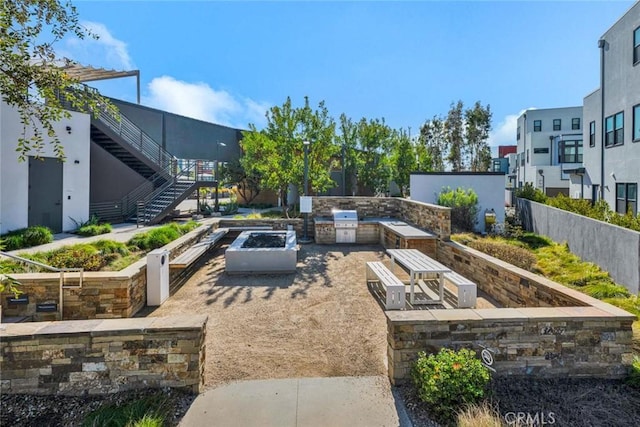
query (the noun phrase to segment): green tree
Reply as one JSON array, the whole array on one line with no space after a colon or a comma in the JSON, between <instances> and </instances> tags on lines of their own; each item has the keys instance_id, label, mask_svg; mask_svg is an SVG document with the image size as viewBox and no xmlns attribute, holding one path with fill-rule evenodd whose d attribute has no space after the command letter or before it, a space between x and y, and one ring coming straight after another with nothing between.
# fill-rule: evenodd
<instances>
[{"instance_id":1,"label":"green tree","mask_svg":"<svg viewBox=\"0 0 640 427\"><path fill-rule=\"evenodd\" d=\"M445 139L448 149L448 155L447 159L451 165L452 171L461 171L465 169L464 158L464 147L465 143L464 134L463 111L463 102L459 100L456 104L452 103L445 122Z\"/></svg>"},{"instance_id":2,"label":"green tree","mask_svg":"<svg viewBox=\"0 0 640 427\"><path fill-rule=\"evenodd\" d=\"M83 85L76 79L69 76L60 65L69 65L71 60L57 58L54 49L54 44L68 34L72 34L81 39L87 36L96 37L79 24L76 9L68 2L63 3L58 0L4 0L0 4L0 94L7 104L17 109L24 130L18 141L17 151L19 160L25 160L29 153L40 154L44 148L45 136L49 138L57 157L64 159L64 151L59 139L55 134L54 123L70 116L57 96L62 93L72 109L95 113L101 108L115 108L95 90Z\"/></svg>"},{"instance_id":3,"label":"green tree","mask_svg":"<svg viewBox=\"0 0 640 427\"><path fill-rule=\"evenodd\" d=\"M310 141L309 156L309 173L310 193L325 190L335 183L330 179L331 159L336 153L336 147L333 143L335 130L335 125L322 101L316 110L311 109L307 96L303 108L294 108L289 97L282 106L274 106L267 113L267 126L258 132L254 124L249 124L250 130L243 133L241 144L244 154L240 164L247 174L261 176L261 188L268 188L277 191L284 205L287 200L290 183L302 191L304 167L304 149L303 141Z\"/></svg>"},{"instance_id":4,"label":"green tree","mask_svg":"<svg viewBox=\"0 0 640 427\"><path fill-rule=\"evenodd\" d=\"M360 149L357 163L358 183L370 188L377 194L384 194L387 190L391 175L391 166L389 156L386 154L390 151L391 145L392 129L385 123L384 119L368 119L362 118L358 124L359 148Z\"/></svg>"},{"instance_id":5,"label":"green tree","mask_svg":"<svg viewBox=\"0 0 640 427\"><path fill-rule=\"evenodd\" d=\"M357 166L358 144L358 125L343 113L340 116L338 126L338 132L336 136L336 140L342 151L342 160L344 163L343 168L345 175L345 194L357 194L352 177L355 175Z\"/></svg>"},{"instance_id":6,"label":"green tree","mask_svg":"<svg viewBox=\"0 0 640 427\"><path fill-rule=\"evenodd\" d=\"M445 123L439 116L434 116L431 120L427 120L420 128L420 134L418 138L418 158L420 171L444 171L445 167L445 155L446 148Z\"/></svg>"},{"instance_id":7,"label":"green tree","mask_svg":"<svg viewBox=\"0 0 640 427\"><path fill-rule=\"evenodd\" d=\"M491 163L491 154L488 142L489 134L491 130L491 121L492 115L489 104L485 108L478 100L472 108L466 109L464 114L465 118L465 130L466 142L465 146L469 163L470 171L488 171Z\"/></svg>"},{"instance_id":8,"label":"green tree","mask_svg":"<svg viewBox=\"0 0 640 427\"><path fill-rule=\"evenodd\" d=\"M239 158L228 163L226 168L224 170L223 178L225 181L236 185L237 190L239 194L246 203L250 203L260 194L261 190L260 184L261 178L259 174L256 170L251 170L248 172L242 167Z\"/></svg>"},{"instance_id":9,"label":"green tree","mask_svg":"<svg viewBox=\"0 0 640 427\"><path fill-rule=\"evenodd\" d=\"M391 160L393 173L392 178L398 186L402 197L406 196L409 188L410 180L410 173L416 170L416 153L409 136L404 130L394 131L393 142L393 148Z\"/></svg>"}]
</instances>

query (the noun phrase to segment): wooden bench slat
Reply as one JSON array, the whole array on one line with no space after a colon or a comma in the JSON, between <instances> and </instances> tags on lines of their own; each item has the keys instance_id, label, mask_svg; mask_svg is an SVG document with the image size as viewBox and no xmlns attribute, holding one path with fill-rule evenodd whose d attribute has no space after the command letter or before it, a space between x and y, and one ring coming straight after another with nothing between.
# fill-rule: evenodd
<instances>
[{"instance_id":1,"label":"wooden bench slat","mask_svg":"<svg viewBox=\"0 0 640 427\"><path fill-rule=\"evenodd\" d=\"M216 230L209 235L204 237L202 240L191 247L174 259L170 261L169 265L170 269L185 269L190 265L226 235L230 231L226 228L222 228Z\"/></svg>"}]
</instances>

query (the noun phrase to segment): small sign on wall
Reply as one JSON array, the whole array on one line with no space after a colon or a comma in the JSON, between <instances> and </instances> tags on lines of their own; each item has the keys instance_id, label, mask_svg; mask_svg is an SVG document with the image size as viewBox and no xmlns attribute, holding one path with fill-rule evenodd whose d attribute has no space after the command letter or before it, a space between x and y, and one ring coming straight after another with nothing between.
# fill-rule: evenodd
<instances>
[{"instance_id":1,"label":"small sign on wall","mask_svg":"<svg viewBox=\"0 0 640 427\"><path fill-rule=\"evenodd\" d=\"M303 213L311 213L312 211L312 197L310 196L301 196L300 199L300 212Z\"/></svg>"},{"instance_id":2,"label":"small sign on wall","mask_svg":"<svg viewBox=\"0 0 640 427\"><path fill-rule=\"evenodd\" d=\"M56 312L58 311L57 307L57 303L39 303L41 304L36 304L36 312Z\"/></svg>"},{"instance_id":3,"label":"small sign on wall","mask_svg":"<svg viewBox=\"0 0 640 427\"><path fill-rule=\"evenodd\" d=\"M24 294L23 294L18 297L7 297L7 304L12 305L25 305L29 303L29 299L28 295Z\"/></svg>"}]
</instances>

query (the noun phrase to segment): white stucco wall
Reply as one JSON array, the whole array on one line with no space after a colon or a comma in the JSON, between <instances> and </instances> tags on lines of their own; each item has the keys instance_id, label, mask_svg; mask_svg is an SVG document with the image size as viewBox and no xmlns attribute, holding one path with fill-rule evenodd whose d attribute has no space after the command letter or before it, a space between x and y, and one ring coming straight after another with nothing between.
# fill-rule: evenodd
<instances>
[{"instance_id":1,"label":"white stucco wall","mask_svg":"<svg viewBox=\"0 0 640 427\"><path fill-rule=\"evenodd\" d=\"M90 117L85 114L71 112L71 118L62 120L53 126L63 145L67 160L63 165L62 224L65 231L73 230L75 225L71 218L80 221L87 221L89 213L90 131ZM0 100L0 234L19 228L28 227L28 178L29 174L28 161L19 162L16 151L18 139L23 131L17 111ZM43 157L55 157L50 140L45 136L45 147L39 155ZM71 126L71 134L66 131L66 126Z\"/></svg>"},{"instance_id":2,"label":"white stucco wall","mask_svg":"<svg viewBox=\"0 0 640 427\"><path fill-rule=\"evenodd\" d=\"M470 172L454 173L442 172L444 173L418 173L410 175L410 192L412 200L433 204L437 204L438 195L445 186L454 189L460 187L464 189L473 189L478 196L479 213L477 218L476 231L485 231L484 215L486 210L494 209L497 222L504 222L505 210L505 175L501 173L474 173Z\"/></svg>"}]
</instances>

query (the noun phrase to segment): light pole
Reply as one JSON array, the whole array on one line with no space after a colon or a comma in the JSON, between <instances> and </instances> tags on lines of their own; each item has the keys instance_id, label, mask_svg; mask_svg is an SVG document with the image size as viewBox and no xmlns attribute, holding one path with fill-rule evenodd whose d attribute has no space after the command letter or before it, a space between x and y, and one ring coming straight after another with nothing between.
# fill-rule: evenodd
<instances>
[{"instance_id":1,"label":"light pole","mask_svg":"<svg viewBox=\"0 0 640 427\"><path fill-rule=\"evenodd\" d=\"M308 196L308 155L309 151L310 141L303 141L304 149L304 179L303 192L304 196ZM304 215L303 236L300 243L310 243L311 241L308 236L308 212L305 212Z\"/></svg>"},{"instance_id":2,"label":"light pole","mask_svg":"<svg viewBox=\"0 0 640 427\"><path fill-rule=\"evenodd\" d=\"M219 212L219 199L218 195L219 185L218 169L219 161L219 147L222 146L226 146L226 143L216 142L215 168L215 178L214 176L215 191L214 212Z\"/></svg>"},{"instance_id":3,"label":"light pole","mask_svg":"<svg viewBox=\"0 0 640 427\"><path fill-rule=\"evenodd\" d=\"M342 196L346 196L346 175L345 177L346 171L346 146L343 142L341 149L342 147Z\"/></svg>"}]
</instances>

